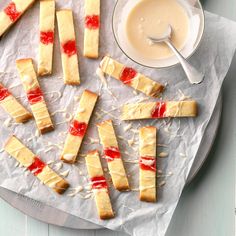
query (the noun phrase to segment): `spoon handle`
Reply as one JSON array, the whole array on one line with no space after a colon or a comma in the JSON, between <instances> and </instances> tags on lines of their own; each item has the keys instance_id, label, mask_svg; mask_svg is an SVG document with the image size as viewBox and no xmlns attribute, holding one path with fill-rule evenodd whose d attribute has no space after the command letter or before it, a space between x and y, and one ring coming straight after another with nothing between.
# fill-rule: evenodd
<instances>
[{"instance_id":1,"label":"spoon handle","mask_svg":"<svg viewBox=\"0 0 236 236\"><path fill-rule=\"evenodd\" d=\"M188 62L180 53L175 47L170 40L165 40L167 41L164 41L171 49L174 53L178 59L182 66L183 70L184 70L187 77L191 84L198 84L202 82L204 78L204 74L198 71L190 64Z\"/></svg>"}]
</instances>

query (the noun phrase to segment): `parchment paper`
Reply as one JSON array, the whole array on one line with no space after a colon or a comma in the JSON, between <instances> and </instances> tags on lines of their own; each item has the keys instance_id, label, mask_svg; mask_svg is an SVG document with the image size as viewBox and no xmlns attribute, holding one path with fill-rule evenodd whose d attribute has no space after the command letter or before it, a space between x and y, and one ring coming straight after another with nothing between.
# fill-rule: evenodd
<instances>
[{"instance_id":1,"label":"parchment paper","mask_svg":"<svg viewBox=\"0 0 236 236\"><path fill-rule=\"evenodd\" d=\"M190 60L199 70L205 71L205 81L199 85L190 85L182 70L179 66L163 70L148 69L135 64L124 56L116 45L112 36L111 25L111 17L114 1L108 0L102 0L101 55L109 54L127 65L132 66L144 74L162 83L169 83L162 99L183 99L179 89L187 96L197 100L199 104L199 116L194 119L181 119L132 122L132 129L145 125L154 125L159 128L158 135L158 143L167 145L167 147L158 147L158 153L163 152L169 153L167 158L158 158L159 177L158 182L160 186L158 192L158 202L154 204L141 202L138 199L138 192L134 191L121 193L110 187L111 199L116 216L113 220L103 221L98 219L95 203L92 197L84 199L80 196L89 196L88 192L84 191L72 197L66 195L72 190L60 196L41 184L36 178L22 168L16 166L16 161L2 151L0 158L0 182L1 186L20 193L87 220L111 229L123 231L133 235L164 235L176 206L203 135L216 103L223 80L230 65L236 46L236 23L206 12L206 27L202 42L197 52ZM118 108L126 102L134 102L144 97L142 94L135 95L132 89L111 78L108 78L108 85L115 96L117 100L110 95L105 86L101 87L101 81L95 74L100 60L91 60L80 57L80 72L82 82L80 86L64 86L62 79L62 73L57 32L54 61L54 75L39 80L51 113L59 109L65 109L71 114L78 104L78 100L74 100L74 96L80 96L85 88L99 93L101 89L101 95L80 153L97 148L101 151L101 146L97 144L91 144L91 137L97 140L98 136L95 123L111 117L114 121L117 135L124 137L118 139L124 161L138 159L138 152L128 146L128 142L134 135L137 142L137 134L129 130L125 132L124 127L131 122L122 122L119 120L120 112ZM15 63L16 58L33 57L37 63L38 39L38 15L39 5L37 2L10 31L0 42L0 56L1 82L8 87L19 85L10 89L15 96L19 96L22 103L29 108L26 97L17 74ZM14 134L45 161L51 161L59 162L60 150L65 139L68 123L62 113L56 113L53 117L54 124L65 122L57 125L55 131L41 136L35 136L36 127L33 120L23 125L17 125L11 122L7 114L1 110L0 141L2 146L9 135ZM75 187L88 184L87 174L83 156L79 156L77 165L64 164L58 172L63 172L69 169L68 181ZM82 54L83 40L83 3L76 1L61 1L57 1L57 8L64 7L73 8L74 12L79 54ZM138 188L138 164L124 162L127 170L132 188ZM113 110L109 116L100 110L106 111ZM1 1L0 5L1 10L7 1ZM55 170L58 165L51 164ZM60 93L49 93L53 91L59 91ZM59 144L59 148L52 145ZM61 98L56 98L61 93ZM106 163L102 160L104 167ZM103 115L100 118L97 114ZM138 147L134 145L134 149Z\"/></svg>"}]
</instances>

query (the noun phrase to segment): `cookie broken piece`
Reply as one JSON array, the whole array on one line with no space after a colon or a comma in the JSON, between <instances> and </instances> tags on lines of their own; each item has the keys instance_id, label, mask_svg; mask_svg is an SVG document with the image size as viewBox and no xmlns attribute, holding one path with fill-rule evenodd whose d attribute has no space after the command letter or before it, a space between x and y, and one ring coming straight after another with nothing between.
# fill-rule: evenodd
<instances>
[{"instance_id":1,"label":"cookie broken piece","mask_svg":"<svg viewBox=\"0 0 236 236\"><path fill-rule=\"evenodd\" d=\"M100 18L100 0L85 0L85 22L84 41L84 51L83 53L85 57L92 58L98 58L99 54L99 38Z\"/></svg>"},{"instance_id":2,"label":"cookie broken piece","mask_svg":"<svg viewBox=\"0 0 236 236\"><path fill-rule=\"evenodd\" d=\"M62 161L68 163L72 163L71 164L75 162L83 139L85 135L89 122L91 116L97 100L98 99L98 95L88 90L85 90L82 95L79 104L79 106L74 117L74 118L69 127L69 131L65 141L64 148L62 153L61 158Z\"/></svg>"},{"instance_id":3,"label":"cookie broken piece","mask_svg":"<svg viewBox=\"0 0 236 236\"><path fill-rule=\"evenodd\" d=\"M123 162L121 158L121 154L119 149L117 140L113 126L112 121L110 120L106 120L99 124L97 124L100 141L103 147L104 153L104 157L107 161L108 166L112 181L115 188L116 189L120 191L125 191L130 189L125 169L124 168Z\"/></svg>"},{"instance_id":4,"label":"cookie broken piece","mask_svg":"<svg viewBox=\"0 0 236 236\"><path fill-rule=\"evenodd\" d=\"M9 89L5 88L1 83L0 86L0 106L18 123L23 123L28 121L28 120L32 118L32 117L31 113L26 110L16 99L8 90Z\"/></svg>"},{"instance_id":5,"label":"cookie broken piece","mask_svg":"<svg viewBox=\"0 0 236 236\"><path fill-rule=\"evenodd\" d=\"M55 10L55 1L53 0L41 0L40 3L40 21L39 19L40 24L39 28L40 32L39 52L38 69L38 75L42 76L44 75L48 75L52 73L53 50L54 40L54 32Z\"/></svg>"},{"instance_id":6,"label":"cookie broken piece","mask_svg":"<svg viewBox=\"0 0 236 236\"><path fill-rule=\"evenodd\" d=\"M105 56L101 62L100 65L101 70L106 74L116 79L133 88L138 91L142 92L148 96L154 97L158 97L163 90L164 90L164 86L161 84L139 73L135 70L133 68L127 67L126 66L111 58L112 57Z\"/></svg>"},{"instance_id":7,"label":"cookie broken piece","mask_svg":"<svg viewBox=\"0 0 236 236\"><path fill-rule=\"evenodd\" d=\"M154 202L156 202L157 198L156 181L156 149L157 131L156 127L151 126L149 127L143 127L139 129L139 179L140 199L141 201Z\"/></svg>"},{"instance_id":8,"label":"cookie broken piece","mask_svg":"<svg viewBox=\"0 0 236 236\"><path fill-rule=\"evenodd\" d=\"M126 120L147 119L156 119L170 117L196 117L198 112L198 109L197 102L193 100L191 101L173 101L159 102L137 103L131 104L127 104L122 107L122 120Z\"/></svg>"},{"instance_id":9,"label":"cookie broken piece","mask_svg":"<svg viewBox=\"0 0 236 236\"><path fill-rule=\"evenodd\" d=\"M6 6L4 8L0 13L0 37L19 19L24 13L35 1L36 0L23 0L25 1L19 0L15 0L13 1L12 1Z\"/></svg>"},{"instance_id":10,"label":"cookie broken piece","mask_svg":"<svg viewBox=\"0 0 236 236\"><path fill-rule=\"evenodd\" d=\"M10 155L16 159L22 166L26 168L44 184L52 189L59 194L60 194L64 193L67 188L69 187L69 183L52 170L52 169L37 156L23 144L22 145L21 141L14 136L11 136L5 144L4 146L4 150Z\"/></svg>"},{"instance_id":11,"label":"cookie broken piece","mask_svg":"<svg viewBox=\"0 0 236 236\"><path fill-rule=\"evenodd\" d=\"M73 19L73 15L72 11L68 9L63 9L65 10L61 10L57 11L57 17L59 36L61 48L61 56L64 78L64 83L67 84L74 85L78 85L80 84L80 80L78 62L75 33Z\"/></svg>"},{"instance_id":12,"label":"cookie broken piece","mask_svg":"<svg viewBox=\"0 0 236 236\"><path fill-rule=\"evenodd\" d=\"M19 73L22 84L27 95L28 100L38 128L41 134L48 132L54 129L48 110L44 99L42 90L40 88L34 68L32 59L30 58L26 58L28 59L20 59L16 61L16 65Z\"/></svg>"},{"instance_id":13,"label":"cookie broken piece","mask_svg":"<svg viewBox=\"0 0 236 236\"><path fill-rule=\"evenodd\" d=\"M85 158L88 172L91 182L92 186L92 190L94 194L98 213L100 219L109 219L114 217L114 213L113 212L111 203L108 190L108 186L105 178L104 175L100 160L98 150L93 150L95 151L90 151Z\"/></svg>"}]
</instances>

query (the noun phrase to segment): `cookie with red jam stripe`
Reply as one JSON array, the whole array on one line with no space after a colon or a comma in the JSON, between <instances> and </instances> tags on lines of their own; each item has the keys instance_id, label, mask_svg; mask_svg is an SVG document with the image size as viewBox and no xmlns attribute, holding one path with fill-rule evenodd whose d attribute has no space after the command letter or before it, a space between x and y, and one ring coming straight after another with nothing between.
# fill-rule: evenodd
<instances>
[{"instance_id":1,"label":"cookie with red jam stripe","mask_svg":"<svg viewBox=\"0 0 236 236\"><path fill-rule=\"evenodd\" d=\"M122 110L122 120L127 120L148 119L157 119L171 117L196 117L198 113L198 106L196 101L192 100L190 101L167 101L140 103L136 103L123 105Z\"/></svg>"},{"instance_id":2,"label":"cookie with red jam stripe","mask_svg":"<svg viewBox=\"0 0 236 236\"><path fill-rule=\"evenodd\" d=\"M158 97L163 90L164 90L164 86L161 84L136 71L134 68L128 67L121 63L115 60L108 56L105 56L101 62L100 65L101 70L106 74L120 81L136 90L145 94L148 96L154 97Z\"/></svg>"},{"instance_id":3,"label":"cookie with red jam stripe","mask_svg":"<svg viewBox=\"0 0 236 236\"><path fill-rule=\"evenodd\" d=\"M108 166L112 181L115 188L116 189L120 191L125 191L130 189L129 186L128 180L125 169L124 168L123 162L121 158L121 154L119 149L118 144L113 125L111 120L106 120L99 124L97 124L100 141L103 147L104 153L104 157L107 161Z\"/></svg>"},{"instance_id":4,"label":"cookie with red jam stripe","mask_svg":"<svg viewBox=\"0 0 236 236\"><path fill-rule=\"evenodd\" d=\"M18 139L14 136L11 136L7 141L4 146L4 150L10 155L16 159L22 166L26 168L44 184L59 194L60 194L64 193L69 186L69 183L52 170L49 166L45 163L36 155L29 149Z\"/></svg>"},{"instance_id":5,"label":"cookie with red jam stripe","mask_svg":"<svg viewBox=\"0 0 236 236\"><path fill-rule=\"evenodd\" d=\"M155 193L157 192L156 185L156 149L157 131L156 127L155 127L149 126L151 127L144 127L140 128L139 133L139 184L140 200L143 201L152 202L156 202L157 198L157 194Z\"/></svg>"},{"instance_id":6,"label":"cookie with red jam stripe","mask_svg":"<svg viewBox=\"0 0 236 236\"><path fill-rule=\"evenodd\" d=\"M61 49L61 56L63 72L64 82L66 84L74 85L78 85L80 84L80 80L79 69L77 51L75 33L74 25L73 20L73 15L72 10L66 9L61 10L57 11L56 16L57 14L57 21L58 25L59 37Z\"/></svg>"},{"instance_id":7,"label":"cookie with red jam stripe","mask_svg":"<svg viewBox=\"0 0 236 236\"><path fill-rule=\"evenodd\" d=\"M0 13L0 37L19 19L24 13L27 9L31 7L31 5L36 1L34 0L23 0L25 1L19 0L14 0L10 2L6 5Z\"/></svg>"},{"instance_id":8,"label":"cookie with red jam stripe","mask_svg":"<svg viewBox=\"0 0 236 236\"><path fill-rule=\"evenodd\" d=\"M92 58L98 58L99 54L99 39L100 19L100 0L85 0L85 19L84 42L84 49L83 53L85 57Z\"/></svg>"},{"instance_id":9,"label":"cookie with red jam stripe","mask_svg":"<svg viewBox=\"0 0 236 236\"><path fill-rule=\"evenodd\" d=\"M55 6L55 1L53 0L41 0L40 2L39 31L39 38L40 36L39 45L39 50L38 71L38 75L42 76L44 75L48 75L52 73L53 51L54 42L54 38Z\"/></svg>"},{"instance_id":10,"label":"cookie with red jam stripe","mask_svg":"<svg viewBox=\"0 0 236 236\"><path fill-rule=\"evenodd\" d=\"M23 87L27 95L28 100L37 126L41 134L48 132L54 129L54 127L49 114L44 98L43 93L38 82L36 73L34 69L33 62L31 58L27 58L25 59L20 59L16 61L16 65L18 70Z\"/></svg>"},{"instance_id":11,"label":"cookie with red jam stripe","mask_svg":"<svg viewBox=\"0 0 236 236\"><path fill-rule=\"evenodd\" d=\"M18 123L22 123L27 122L30 118L31 120L32 116L31 113L26 110L16 99L9 91L9 90L0 83L0 106Z\"/></svg>"},{"instance_id":12,"label":"cookie with red jam stripe","mask_svg":"<svg viewBox=\"0 0 236 236\"><path fill-rule=\"evenodd\" d=\"M109 219L114 217L114 213L113 212L111 203L108 190L108 186L105 178L100 160L98 150L88 152L85 158L87 169L92 186L92 190L94 194L98 213L100 219Z\"/></svg>"},{"instance_id":13,"label":"cookie with red jam stripe","mask_svg":"<svg viewBox=\"0 0 236 236\"><path fill-rule=\"evenodd\" d=\"M61 155L61 159L62 161L67 163L71 163L71 164L75 162L83 139L86 133L89 122L91 116L98 98L98 95L88 90L85 90L82 95L80 99L79 106L73 119L69 126L69 130L65 142L62 154Z\"/></svg>"}]
</instances>

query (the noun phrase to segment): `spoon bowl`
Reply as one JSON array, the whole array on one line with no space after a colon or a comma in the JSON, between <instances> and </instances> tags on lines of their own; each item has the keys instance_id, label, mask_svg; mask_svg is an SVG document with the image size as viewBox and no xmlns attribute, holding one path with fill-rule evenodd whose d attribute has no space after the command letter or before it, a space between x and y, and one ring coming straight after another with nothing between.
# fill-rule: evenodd
<instances>
[{"instance_id":1,"label":"spoon bowl","mask_svg":"<svg viewBox=\"0 0 236 236\"><path fill-rule=\"evenodd\" d=\"M176 48L171 41L172 29L171 25L168 25L167 29L166 30L161 37L159 37L147 36L147 37L153 44L160 43L166 43L166 44L173 52L176 56L180 63L188 79L191 84L198 84L202 82L204 78L204 74L200 72L189 63Z\"/></svg>"}]
</instances>

